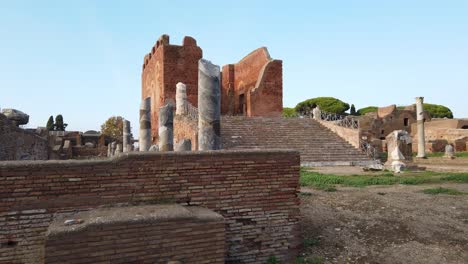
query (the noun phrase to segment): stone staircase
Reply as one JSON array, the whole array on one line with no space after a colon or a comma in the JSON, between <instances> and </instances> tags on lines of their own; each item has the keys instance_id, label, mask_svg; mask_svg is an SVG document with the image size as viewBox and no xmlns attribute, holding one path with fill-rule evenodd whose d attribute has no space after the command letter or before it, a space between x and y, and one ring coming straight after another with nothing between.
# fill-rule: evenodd
<instances>
[{"instance_id":1,"label":"stone staircase","mask_svg":"<svg viewBox=\"0 0 468 264\"><path fill-rule=\"evenodd\" d=\"M222 145L224 149L258 149L267 148L290 149L298 150L301 154L301 164L304 166L323 166L346 165L367 165L375 163L363 153L330 130L313 119L305 118L258 117L228 116L223 116L221 126Z\"/></svg>"}]
</instances>

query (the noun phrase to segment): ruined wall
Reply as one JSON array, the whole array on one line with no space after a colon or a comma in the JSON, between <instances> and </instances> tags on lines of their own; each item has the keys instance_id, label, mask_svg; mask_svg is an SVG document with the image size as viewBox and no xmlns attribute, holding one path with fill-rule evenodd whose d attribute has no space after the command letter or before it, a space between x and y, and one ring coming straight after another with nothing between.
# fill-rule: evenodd
<instances>
[{"instance_id":1,"label":"ruined wall","mask_svg":"<svg viewBox=\"0 0 468 264\"><path fill-rule=\"evenodd\" d=\"M429 126L425 126L425 138L426 144L431 144L431 141L445 141L449 144L455 144L455 141L467 137L468 139L468 129L462 129L440 128L436 128ZM417 146L418 140L417 133L417 129L415 128L412 134L413 142L413 151L417 151ZM439 147L437 150L442 151ZM432 122L428 122L427 124Z\"/></svg>"},{"instance_id":2,"label":"ruined wall","mask_svg":"<svg viewBox=\"0 0 468 264\"><path fill-rule=\"evenodd\" d=\"M17 127L4 115L0 113L0 160L48 160L48 155L47 140L29 131Z\"/></svg>"},{"instance_id":3,"label":"ruined wall","mask_svg":"<svg viewBox=\"0 0 468 264\"><path fill-rule=\"evenodd\" d=\"M377 113L369 113L364 116L358 117L362 136L366 136L370 140L376 139L380 139L384 140L387 135L393 131L398 130L404 130L411 133L413 124L416 124L416 113L414 107L408 107L404 109L397 109L396 105L389 105L391 106L383 107L379 108ZM430 120L429 114L425 113L426 120Z\"/></svg>"},{"instance_id":4,"label":"ruined wall","mask_svg":"<svg viewBox=\"0 0 468 264\"><path fill-rule=\"evenodd\" d=\"M260 116L281 116L282 112L282 60L273 60L270 56L266 48L262 47L252 52L237 63L223 66L222 71L222 99L221 108L222 114L235 115Z\"/></svg>"},{"instance_id":5,"label":"ruined wall","mask_svg":"<svg viewBox=\"0 0 468 264\"><path fill-rule=\"evenodd\" d=\"M99 146L92 148L87 147L83 146L73 146L72 149L72 154L73 158L77 158L78 159L83 158L102 157L106 157L107 155L107 146Z\"/></svg>"},{"instance_id":6,"label":"ruined wall","mask_svg":"<svg viewBox=\"0 0 468 264\"><path fill-rule=\"evenodd\" d=\"M274 255L286 263L290 263L296 257L301 244L299 220L300 216L298 200L300 160L299 153L294 151L269 150L257 151L206 151L202 152L140 153L125 153L113 159L100 161L77 161L73 160L38 162L0 162L0 224L2 232L0 234L0 263L43 263L46 233L55 213L61 212L87 210L105 206L148 203L176 203L194 205L211 209L225 218L226 228L226 261L233 263L265 263L269 256Z\"/></svg>"},{"instance_id":7,"label":"ruined wall","mask_svg":"<svg viewBox=\"0 0 468 264\"><path fill-rule=\"evenodd\" d=\"M151 205L100 209L73 214L67 217L57 216L53 223L48 228L45 251L45 264L61 264L65 263L82 264L109 262L114 263L157 263L166 264L172 261L179 261L183 263L215 263L224 264L225 246L224 219L219 215L207 209L194 206L166 205ZM64 220L71 219L82 219L82 223L69 226L63 224Z\"/></svg>"},{"instance_id":8,"label":"ruined wall","mask_svg":"<svg viewBox=\"0 0 468 264\"><path fill-rule=\"evenodd\" d=\"M191 141L192 146L192 150L198 150L198 120L196 120L192 119L188 116L175 115L174 120L174 143L175 145L179 142L184 139L190 139Z\"/></svg>"},{"instance_id":9,"label":"ruined wall","mask_svg":"<svg viewBox=\"0 0 468 264\"><path fill-rule=\"evenodd\" d=\"M167 99L175 100L176 83L183 82L187 87L187 92L188 100L192 105L197 106L198 92L198 60L202 58L202 52L201 48L197 46L196 40L190 37L185 37L182 46L174 45L170 44L168 35L162 35L152 49L150 53L145 56L144 61L142 75L142 99L152 97L151 106L151 114L153 142L157 141L158 119L158 115L159 107L163 106Z\"/></svg>"}]
</instances>

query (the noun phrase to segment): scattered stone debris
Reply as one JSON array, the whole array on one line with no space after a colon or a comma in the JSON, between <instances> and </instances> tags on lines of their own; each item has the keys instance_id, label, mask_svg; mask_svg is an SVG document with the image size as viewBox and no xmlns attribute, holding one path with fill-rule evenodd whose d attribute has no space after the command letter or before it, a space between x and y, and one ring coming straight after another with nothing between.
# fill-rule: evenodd
<instances>
[{"instance_id":1,"label":"scattered stone debris","mask_svg":"<svg viewBox=\"0 0 468 264\"><path fill-rule=\"evenodd\" d=\"M83 223L83 220L81 219L68 219L64 221L64 225L75 225Z\"/></svg>"}]
</instances>

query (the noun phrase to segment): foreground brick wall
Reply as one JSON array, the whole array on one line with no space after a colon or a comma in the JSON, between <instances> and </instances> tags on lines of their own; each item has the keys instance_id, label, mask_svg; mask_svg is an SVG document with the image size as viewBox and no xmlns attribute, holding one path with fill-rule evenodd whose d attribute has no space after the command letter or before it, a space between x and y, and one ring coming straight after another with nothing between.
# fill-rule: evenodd
<instances>
[{"instance_id":1,"label":"foreground brick wall","mask_svg":"<svg viewBox=\"0 0 468 264\"><path fill-rule=\"evenodd\" d=\"M47 160L48 158L47 140L38 136L38 135L15 126L11 122L4 114L0 114L0 160Z\"/></svg>"},{"instance_id":2,"label":"foreground brick wall","mask_svg":"<svg viewBox=\"0 0 468 264\"><path fill-rule=\"evenodd\" d=\"M65 218L54 221L48 231L45 252L45 264L88 264L101 263L106 261L114 263L158 263L165 264L171 261L180 261L184 263L213 263L224 264L225 246L225 227L223 217L207 209L195 207L184 207L176 205L155 205L150 206L138 206L96 210L89 212L74 214L73 217L84 220L83 224L66 226L62 223Z\"/></svg>"},{"instance_id":3,"label":"foreground brick wall","mask_svg":"<svg viewBox=\"0 0 468 264\"><path fill-rule=\"evenodd\" d=\"M0 263L43 263L46 232L53 218L53 214L58 212L84 210L124 203L133 204L171 202L207 207L225 217L226 229L226 263L264 263L272 254L289 264L297 254L301 243L299 221L299 199L298 201L300 158L298 152L275 150L243 151L221 151L166 153L129 153L110 160L96 161L1 162L0 164Z\"/></svg>"}]
</instances>

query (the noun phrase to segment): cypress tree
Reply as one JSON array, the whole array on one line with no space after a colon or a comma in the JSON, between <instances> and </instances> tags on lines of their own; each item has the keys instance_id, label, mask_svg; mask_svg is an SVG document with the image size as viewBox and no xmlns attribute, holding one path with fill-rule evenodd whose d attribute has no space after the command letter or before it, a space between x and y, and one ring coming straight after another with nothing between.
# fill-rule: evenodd
<instances>
[{"instance_id":1,"label":"cypress tree","mask_svg":"<svg viewBox=\"0 0 468 264\"><path fill-rule=\"evenodd\" d=\"M50 131L53 131L55 126L54 123L54 121L53 116L50 116L47 122L46 128Z\"/></svg>"}]
</instances>

